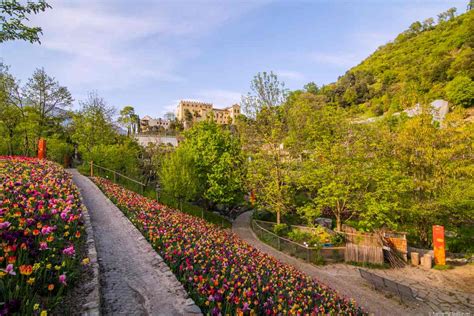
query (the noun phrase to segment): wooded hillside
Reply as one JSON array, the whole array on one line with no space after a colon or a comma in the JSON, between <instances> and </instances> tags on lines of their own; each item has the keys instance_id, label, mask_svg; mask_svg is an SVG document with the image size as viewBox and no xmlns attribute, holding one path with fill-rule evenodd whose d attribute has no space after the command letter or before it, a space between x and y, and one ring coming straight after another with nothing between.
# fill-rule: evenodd
<instances>
[{"instance_id":1,"label":"wooded hillside","mask_svg":"<svg viewBox=\"0 0 474 316\"><path fill-rule=\"evenodd\" d=\"M466 107L472 106L474 99L474 14L472 10L455 17L455 9L451 9L438 15L438 22L435 26L433 17L422 22L416 21L405 31L398 35L394 41L380 47L376 51L357 66L349 70L335 83L322 87L319 93L327 96L329 101L343 107L353 107L355 112L364 113L368 115L380 115L387 111L398 111L412 106L418 102L428 103L437 98L447 99L451 104Z\"/></svg>"}]
</instances>

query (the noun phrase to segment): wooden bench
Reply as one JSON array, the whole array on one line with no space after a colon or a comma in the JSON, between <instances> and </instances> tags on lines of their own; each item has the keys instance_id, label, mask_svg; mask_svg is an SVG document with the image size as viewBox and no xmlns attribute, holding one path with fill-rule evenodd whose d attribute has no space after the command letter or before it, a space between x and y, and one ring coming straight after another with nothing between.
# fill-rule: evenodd
<instances>
[{"instance_id":1,"label":"wooden bench","mask_svg":"<svg viewBox=\"0 0 474 316\"><path fill-rule=\"evenodd\" d=\"M415 294L411 288L407 286L391 280L387 279L365 270L359 269L361 277L369 282L373 285L375 289L380 290L384 290L398 295L402 302L404 298L411 300L418 299Z\"/></svg>"}]
</instances>

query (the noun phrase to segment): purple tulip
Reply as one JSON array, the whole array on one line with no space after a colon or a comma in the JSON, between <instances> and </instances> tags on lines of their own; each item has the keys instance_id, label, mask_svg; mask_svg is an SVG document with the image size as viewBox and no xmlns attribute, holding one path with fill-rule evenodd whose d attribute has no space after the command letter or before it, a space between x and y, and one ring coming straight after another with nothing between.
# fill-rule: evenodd
<instances>
[{"instance_id":1,"label":"purple tulip","mask_svg":"<svg viewBox=\"0 0 474 316\"><path fill-rule=\"evenodd\" d=\"M8 228L11 224L10 222L6 221L2 223L0 223L0 229L4 229Z\"/></svg>"}]
</instances>

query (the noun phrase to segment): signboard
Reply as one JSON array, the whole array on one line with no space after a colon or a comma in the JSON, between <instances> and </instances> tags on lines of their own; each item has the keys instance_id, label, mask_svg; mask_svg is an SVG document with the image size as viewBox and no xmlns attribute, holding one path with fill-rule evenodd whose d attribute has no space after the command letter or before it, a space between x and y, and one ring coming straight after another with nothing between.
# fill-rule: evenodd
<instances>
[{"instance_id":1,"label":"signboard","mask_svg":"<svg viewBox=\"0 0 474 316\"><path fill-rule=\"evenodd\" d=\"M46 159L46 140L42 138L40 138L38 144L38 158L41 159Z\"/></svg>"},{"instance_id":2,"label":"signboard","mask_svg":"<svg viewBox=\"0 0 474 316\"><path fill-rule=\"evenodd\" d=\"M437 225L433 225L433 238L434 256L434 260L436 265L444 265L446 264L445 255L445 239L444 226Z\"/></svg>"},{"instance_id":3,"label":"signboard","mask_svg":"<svg viewBox=\"0 0 474 316\"><path fill-rule=\"evenodd\" d=\"M255 190L252 189L250 193L250 202L252 206L254 206L256 201L256 199Z\"/></svg>"}]
</instances>

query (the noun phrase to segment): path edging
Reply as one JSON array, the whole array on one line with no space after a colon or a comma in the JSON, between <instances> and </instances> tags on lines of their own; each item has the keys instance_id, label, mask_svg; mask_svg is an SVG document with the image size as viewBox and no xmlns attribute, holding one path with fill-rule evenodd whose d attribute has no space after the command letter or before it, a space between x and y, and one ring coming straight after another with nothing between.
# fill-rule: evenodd
<instances>
[{"instance_id":1,"label":"path edging","mask_svg":"<svg viewBox=\"0 0 474 316\"><path fill-rule=\"evenodd\" d=\"M78 187L82 210L82 214L84 219L86 229L87 239L87 256L90 260L89 264L91 267L93 275L92 279L86 283L86 288L90 288L93 290L88 294L86 299L87 303L83 305L83 308L81 312L82 315L93 316L100 315L100 305L101 307L100 297L99 267L93 231L89 213L87 208L84 202L81 193Z\"/></svg>"}]
</instances>

